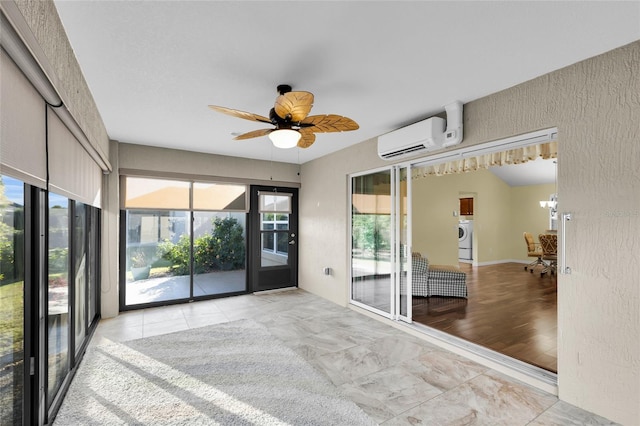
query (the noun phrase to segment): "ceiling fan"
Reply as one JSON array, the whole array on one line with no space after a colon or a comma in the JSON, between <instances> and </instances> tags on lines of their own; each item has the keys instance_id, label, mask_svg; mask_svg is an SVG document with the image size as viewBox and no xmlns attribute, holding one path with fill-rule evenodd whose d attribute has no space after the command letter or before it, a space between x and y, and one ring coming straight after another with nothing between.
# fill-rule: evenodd
<instances>
[{"instance_id":1,"label":"ceiling fan","mask_svg":"<svg viewBox=\"0 0 640 426\"><path fill-rule=\"evenodd\" d=\"M210 109L226 114L243 119L271 124L276 127L269 129L262 129L249 132L236 136L234 140L243 140L268 135L275 146L281 148L291 148L297 146L301 148L309 148L315 141L315 133L339 132L357 130L360 126L350 118L333 114L308 116L313 105L314 97L312 93L304 91L292 91L291 85L283 85L276 87L279 95L276 99L274 107L270 110L268 118L260 115L219 106L209 105Z\"/></svg>"}]
</instances>

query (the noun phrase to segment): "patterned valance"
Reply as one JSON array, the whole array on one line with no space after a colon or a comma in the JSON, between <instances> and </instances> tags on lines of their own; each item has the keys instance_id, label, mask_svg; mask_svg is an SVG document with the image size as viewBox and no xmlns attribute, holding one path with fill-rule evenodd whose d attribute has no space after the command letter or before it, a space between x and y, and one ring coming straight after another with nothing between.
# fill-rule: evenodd
<instances>
[{"instance_id":1,"label":"patterned valance","mask_svg":"<svg viewBox=\"0 0 640 426\"><path fill-rule=\"evenodd\" d=\"M544 159L548 159L557 158L557 141L552 141L537 145L533 145L495 153L481 155L434 165L414 168L412 172L412 178L415 179L432 175L438 176L457 173L464 173L496 166L524 163L530 160L534 160L540 157Z\"/></svg>"}]
</instances>

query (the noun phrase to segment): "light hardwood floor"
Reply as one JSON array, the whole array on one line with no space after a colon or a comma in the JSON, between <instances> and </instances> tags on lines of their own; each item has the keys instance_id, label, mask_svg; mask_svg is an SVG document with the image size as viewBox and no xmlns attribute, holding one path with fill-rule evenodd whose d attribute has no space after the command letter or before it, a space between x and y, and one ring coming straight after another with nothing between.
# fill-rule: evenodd
<instances>
[{"instance_id":1,"label":"light hardwood floor","mask_svg":"<svg viewBox=\"0 0 640 426\"><path fill-rule=\"evenodd\" d=\"M555 275L540 276L541 267L536 268L535 273L525 272L523 263L508 263L476 267L461 262L460 268L467 273L468 299L451 298L447 297L413 297L413 320L417 322L491 349L506 355L557 373L557 281Z\"/></svg>"}]
</instances>

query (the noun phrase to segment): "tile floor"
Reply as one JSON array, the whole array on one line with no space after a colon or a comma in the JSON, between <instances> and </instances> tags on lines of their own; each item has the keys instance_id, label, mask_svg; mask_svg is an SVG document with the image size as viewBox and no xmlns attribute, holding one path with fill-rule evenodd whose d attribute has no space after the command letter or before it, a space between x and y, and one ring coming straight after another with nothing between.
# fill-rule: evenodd
<instances>
[{"instance_id":1,"label":"tile floor","mask_svg":"<svg viewBox=\"0 0 640 426\"><path fill-rule=\"evenodd\" d=\"M256 295L247 295L123 313L115 318L101 321L90 344L94 345L110 341L124 341L241 319L250 318L263 324L278 338L295 350L337 386L345 395L356 403L376 422L383 425L542 425L608 425L612 422L560 401L554 396L538 390L464 358L439 348L399 330L301 290Z\"/></svg>"}]
</instances>

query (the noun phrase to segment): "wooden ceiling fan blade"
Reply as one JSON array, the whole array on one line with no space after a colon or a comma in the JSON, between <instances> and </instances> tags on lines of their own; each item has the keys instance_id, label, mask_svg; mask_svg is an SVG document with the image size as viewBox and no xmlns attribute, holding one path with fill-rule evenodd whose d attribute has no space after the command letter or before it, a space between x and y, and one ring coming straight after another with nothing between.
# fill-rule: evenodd
<instances>
[{"instance_id":1,"label":"wooden ceiling fan blade","mask_svg":"<svg viewBox=\"0 0 640 426\"><path fill-rule=\"evenodd\" d=\"M314 96L312 93L304 91L292 91L279 95L276 99L274 108L276 113L280 118L285 119L290 116L290 122L299 122L306 118L312 108L314 100Z\"/></svg>"},{"instance_id":2,"label":"wooden ceiling fan blade","mask_svg":"<svg viewBox=\"0 0 640 426\"><path fill-rule=\"evenodd\" d=\"M312 128L303 128L298 131L301 133L301 138L298 142L297 146L300 148L307 148L311 146L315 141L316 137L312 130L309 130Z\"/></svg>"},{"instance_id":3,"label":"wooden ceiling fan blade","mask_svg":"<svg viewBox=\"0 0 640 426\"><path fill-rule=\"evenodd\" d=\"M239 135L234 138L234 140L243 140L258 137L265 136L272 132L275 129L260 129L258 130L252 131Z\"/></svg>"},{"instance_id":4,"label":"wooden ceiling fan blade","mask_svg":"<svg viewBox=\"0 0 640 426\"><path fill-rule=\"evenodd\" d=\"M271 124L271 120L269 118L256 114L219 106L209 105L212 110L219 112L239 118L246 119L246 120L262 122Z\"/></svg>"},{"instance_id":5,"label":"wooden ceiling fan blade","mask_svg":"<svg viewBox=\"0 0 640 426\"><path fill-rule=\"evenodd\" d=\"M317 133L350 131L359 129L359 125L353 120L347 117L333 114L321 115L310 116L303 120L301 122L305 129L308 128Z\"/></svg>"}]
</instances>

